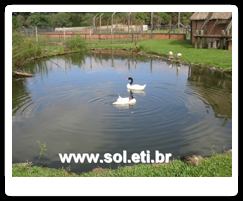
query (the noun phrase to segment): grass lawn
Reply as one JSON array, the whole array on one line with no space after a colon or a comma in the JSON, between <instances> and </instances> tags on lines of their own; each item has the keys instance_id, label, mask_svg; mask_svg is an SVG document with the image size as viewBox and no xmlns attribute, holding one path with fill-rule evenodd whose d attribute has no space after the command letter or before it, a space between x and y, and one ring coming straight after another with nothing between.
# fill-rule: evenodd
<instances>
[{"instance_id":1,"label":"grass lawn","mask_svg":"<svg viewBox=\"0 0 243 201\"><path fill-rule=\"evenodd\" d=\"M138 41L137 45L139 49L147 53L152 53L167 56L169 51L171 51L174 53L182 53L182 60L183 60L189 63L195 64L199 64L208 66L213 67L218 67L226 69L232 69L232 52L227 50L213 49L196 49L191 45L189 41L167 40L145 40L143 41ZM111 48L118 49L131 49L135 48L135 44L130 41L122 42L122 40L114 40L112 44L110 40L96 40L87 42L88 48L103 48L107 49Z\"/></svg>"},{"instance_id":2,"label":"grass lawn","mask_svg":"<svg viewBox=\"0 0 243 201\"><path fill-rule=\"evenodd\" d=\"M232 52L228 50L212 49L195 49L188 41L166 40L149 40L147 41L143 41L139 42L140 47L146 52L152 53L156 53L164 55L167 55L169 51L171 51L175 53L182 53L182 59L186 61L187 62L197 64L205 64L205 65L218 67L225 68L231 68L232 66Z\"/></svg>"},{"instance_id":3,"label":"grass lawn","mask_svg":"<svg viewBox=\"0 0 243 201\"><path fill-rule=\"evenodd\" d=\"M118 49L131 49L135 48L135 44L128 40L119 40L117 39L112 41L110 40L90 40L86 41L87 46L91 49L92 48L100 48L111 49L109 48Z\"/></svg>"},{"instance_id":4,"label":"grass lawn","mask_svg":"<svg viewBox=\"0 0 243 201\"><path fill-rule=\"evenodd\" d=\"M64 53L64 47L62 46L54 45L52 46L41 46L41 47L43 51L43 55L54 55L60 53L58 54Z\"/></svg>"},{"instance_id":5,"label":"grass lawn","mask_svg":"<svg viewBox=\"0 0 243 201\"><path fill-rule=\"evenodd\" d=\"M132 176L136 177L140 176L149 177L196 177L227 176L232 176L232 158L231 153L224 153L222 154L214 154L213 156L204 158L198 166L194 166L186 163L180 160L175 160L167 164L159 164L155 165L147 164L140 164L131 166L121 167L113 170L109 169L104 169L98 168L86 173L77 174L71 172L64 169L58 169L42 167L33 166L27 163L23 163L13 164L12 175L18 177L35 177L39 176L52 177L58 176L59 177L64 177L68 176L70 177L74 176L91 177L123 177Z\"/></svg>"},{"instance_id":6,"label":"grass lawn","mask_svg":"<svg viewBox=\"0 0 243 201\"><path fill-rule=\"evenodd\" d=\"M96 48L109 49L118 49L133 50L137 49L147 53L157 54L163 56L167 56L169 51L171 51L176 54L177 53L182 53L182 60L188 63L193 64L198 64L207 66L212 67L219 67L227 70L232 68L232 52L227 50L213 49L196 49L191 45L189 41L167 40L148 40L138 41L136 45L131 40L121 39L116 39L112 41L110 40L86 40L85 43L88 49ZM61 41L56 41L60 43L53 43L52 39L47 39L43 40L40 40L39 43L41 54L37 55L40 57L49 56L60 54L70 53L70 51L65 50L64 46L63 46ZM31 57L36 57L32 55L30 50L29 53L23 56L20 55L19 62L17 57L16 59L16 63L24 62L28 59L21 60L21 59ZM27 49L23 47L24 50L18 51L18 54Z\"/></svg>"}]
</instances>

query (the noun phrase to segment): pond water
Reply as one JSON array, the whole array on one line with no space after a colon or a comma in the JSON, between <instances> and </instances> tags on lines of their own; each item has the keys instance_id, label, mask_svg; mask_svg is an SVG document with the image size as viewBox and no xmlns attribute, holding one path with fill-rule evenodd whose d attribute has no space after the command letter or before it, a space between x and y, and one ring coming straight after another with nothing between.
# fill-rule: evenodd
<instances>
[{"instance_id":1,"label":"pond water","mask_svg":"<svg viewBox=\"0 0 243 201\"><path fill-rule=\"evenodd\" d=\"M126 149L128 153L140 152L144 150L158 150L164 153L172 153L174 159L189 154L195 154L208 155L231 148L232 132L232 122L231 118L232 110L232 87L231 78L224 74L203 69L182 65L173 65L164 61L142 58L133 56L97 55L86 55L75 54L41 60L26 67L26 71L34 73L33 78L13 79L13 111L12 115L13 129L13 163L30 161L50 167L67 167L76 172L87 171L96 167L107 167L116 168L116 164L62 164L57 153L116 153ZM134 77L134 83L148 84L144 92L133 94L137 101L135 105L128 107L119 107L112 105L119 95L125 97L129 96L126 86L128 76Z\"/></svg>"}]
</instances>

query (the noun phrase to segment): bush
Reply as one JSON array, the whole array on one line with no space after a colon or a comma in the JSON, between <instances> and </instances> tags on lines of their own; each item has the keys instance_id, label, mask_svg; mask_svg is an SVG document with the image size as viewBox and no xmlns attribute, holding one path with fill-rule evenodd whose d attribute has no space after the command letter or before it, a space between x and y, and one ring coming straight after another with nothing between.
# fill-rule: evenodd
<instances>
[{"instance_id":1,"label":"bush","mask_svg":"<svg viewBox=\"0 0 243 201\"><path fill-rule=\"evenodd\" d=\"M21 67L29 61L29 60L38 56L41 55L42 52L40 46L36 42L32 40L27 38L21 34L17 32L15 32L13 33L12 52L12 57L13 67Z\"/></svg>"},{"instance_id":2,"label":"bush","mask_svg":"<svg viewBox=\"0 0 243 201\"><path fill-rule=\"evenodd\" d=\"M77 36L77 37L72 38L67 40L65 43L65 47L68 49L72 50L85 51L86 49L86 44L84 40Z\"/></svg>"}]
</instances>

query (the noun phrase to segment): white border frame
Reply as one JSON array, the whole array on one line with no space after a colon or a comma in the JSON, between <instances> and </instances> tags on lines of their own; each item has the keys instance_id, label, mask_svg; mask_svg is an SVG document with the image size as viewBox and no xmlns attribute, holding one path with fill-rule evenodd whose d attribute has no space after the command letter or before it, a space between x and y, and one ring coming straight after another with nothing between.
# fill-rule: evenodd
<instances>
[{"instance_id":1,"label":"white border frame","mask_svg":"<svg viewBox=\"0 0 243 201\"><path fill-rule=\"evenodd\" d=\"M10 196L39 195L59 196L70 195L74 196L83 195L168 195L177 196L182 195L233 196L238 193L238 8L233 5L118 5L27 5L10 5L5 8L5 102L5 187L6 185L5 193ZM232 12L232 34L233 38L232 43L232 52L235 52L232 56L232 77L233 81L232 88L232 164L232 177L186 177L181 177L177 178L173 177L128 177L124 178L116 177L98 177L94 178L80 177L76 178L72 177L65 178L57 177L12 177L12 84L12 12L96 12L98 11L107 12L202 12Z\"/></svg>"}]
</instances>

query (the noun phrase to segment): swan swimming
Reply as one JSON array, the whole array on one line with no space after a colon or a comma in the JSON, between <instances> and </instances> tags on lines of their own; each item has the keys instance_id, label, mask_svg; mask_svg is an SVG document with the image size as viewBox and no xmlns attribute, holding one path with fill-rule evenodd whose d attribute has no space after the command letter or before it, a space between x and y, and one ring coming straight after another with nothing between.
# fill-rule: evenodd
<instances>
[{"instance_id":1,"label":"swan swimming","mask_svg":"<svg viewBox=\"0 0 243 201\"><path fill-rule=\"evenodd\" d=\"M119 95L119 96L115 102L113 102L113 105L134 105L136 102L136 100L133 96L132 92L130 92L130 96L128 97L126 97L124 98Z\"/></svg>"},{"instance_id":2,"label":"swan swimming","mask_svg":"<svg viewBox=\"0 0 243 201\"><path fill-rule=\"evenodd\" d=\"M130 77L127 79L130 80L130 83L127 84L127 88L130 90L144 90L146 86L146 84L143 85L133 84L133 79L134 78Z\"/></svg>"}]
</instances>

